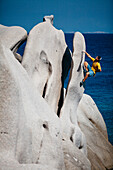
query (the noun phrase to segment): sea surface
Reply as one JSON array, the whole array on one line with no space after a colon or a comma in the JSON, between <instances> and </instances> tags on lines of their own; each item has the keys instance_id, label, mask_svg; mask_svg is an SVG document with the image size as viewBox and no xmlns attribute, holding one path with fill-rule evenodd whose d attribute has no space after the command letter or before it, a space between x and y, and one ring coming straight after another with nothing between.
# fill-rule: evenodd
<instances>
[{"instance_id":1,"label":"sea surface","mask_svg":"<svg viewBox=\"0 0 113 170\"><path fill-rule=\"evenodd\" d=\"M86 44L86 50L91 56L95 58L98 55L102 57L102 59L100 63L102 68L102 72L98 73L97 73L95 77L89 77L86 81L85 93L91 96L95 102L97 106L103 117L107 127L109 141L113 144L113 34L83 34L85 38ZM71 51L73 50L73 38L74 34L70 33L67 33L65 34L66 42ZM86 56L86 61L91 65L92 65L92 61Z\"/></svg>"},{"instance_id":2,"label":"sea surface","mask_svg":"<svg viewBox=\"0 0 113 170\"><path fill-rule=\"evenodd\" d=\"M86 50L91 56L95 58L98 55L102 57L101 63L102 71L103 72L97 73L95 77L91 77L86 80L86 84L85 93L90 95L92 97L96 104L103 117L107 127L109 141L113 144L113 34L83 34L85 38L86 44ZM65 36L66 42L68 46L71 51L73 50L73 38L74 34L72 33L65 33ZM23 55L25 44L26 46L26 42L22 45L21 45L17 52L22 55ZM86 55L86 60L91 66L92 64L92 63L88 57Z\"/></svg>"}]
</instances>

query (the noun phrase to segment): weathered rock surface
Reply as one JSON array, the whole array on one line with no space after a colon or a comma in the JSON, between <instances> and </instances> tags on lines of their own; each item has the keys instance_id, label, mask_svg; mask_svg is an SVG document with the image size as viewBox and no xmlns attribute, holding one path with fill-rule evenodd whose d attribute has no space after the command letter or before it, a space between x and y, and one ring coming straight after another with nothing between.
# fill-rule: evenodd
<instances>
[{"instance_id":1,"label":"weathered rock surface","mask_svg":"<svg viewBox=\"0 0 113 170\"><path fill-rule=\"evenodd\" d=\"M0 105L0 147L0 160L1 164L5 164L5 165L9 164L14 166L19 164L37 164L44 167L48 165L49 169L63 169L64 167L62 145L60 127L60 123L59 119L56 114L52 112L50 108L46 102L39 94L35 89L32 84L25 70L20 64L14 57L12 52L4 46L0 46Z\"/></svg>"},{"instance_id":2,"label":"weathered rock surface","mask_svg":"<svg viewBox=\"0 0 113 170\"><path fill-rule=\"evenodd\" d=\"M81 169L81 167L85 169L90 169L90 164L86 157L70 142L63 141L63 148L62 147L60 123L60 119L56 115L54 112L52 112L48 105L35 89L28 76L26 72L23 68L17 61L14 57L12 52L7 48L1 45L0 48L0 78L1 76L0 83L0 115L1 119L0 130L0 165L1 169L5 170L6 169L11 170L18 169L23 170L27 169L31 170L32 169L45 170L49 169L58 170L64 169L64 162L66 166L69 169L73 166L74 169ZM63 156L63 150L65 155L69 154L69 158L67 157L64 161ZM70 150L70 146L72 147L73 153L71 154ZM70 160L71 159L74 161L70 162Z\"/></svg>"},{"instance_id":3,"label":"weathered rock surface","mask_svg":"<svg viewBox=\"0 0 113 170\"><path fill-rule=\"evenodd\" d=\"M22 42L23 41L27 38L27 34L26 30L21 27L15 26L9 27L2 25L0 25L0 40L4 46L10 49L15 53L16 53L16 52L18 48L18 47Z\"/></svg>"},{"instance_id":4,"label":"weathered rock surface","mask_svg":"<svg viewBox=\"0 0 113 170\"><path fill-rule=\"evenodd\" d=\"M85 135L87 140L88 156L88 158L90 161L92 165L92 169L109 169L113 168L113 146L109 143L107 133L106 126L102 117L96 105L90 96L84 94L79 104L78 111L78 119L79 125L81 129Z\"/></svg>"},{"instance_id":5,"label":"weathered rock surface","mask_svg":"<svg viewBox=\"0 0 113 170\"><path fill-rule=\"evenodd\" d=\"M85 42L84 38L82 34L78 32L76 32L74 36L73 45L74 50L72 60L71 76L66 97L64 101L64 104L61 111L61 115L60 115L62 123L63 131L63 137L67 139L71 139L78 148L86 154L87 154L87 151L85 137L78 125L77 118L77 108L80 101L82 97L84 89L83 87L80 87L80 82L83 78L83 73L82 66L83 68L84 59L85 55L81 52L84 50L85 50Z\"/></svg>"},{"instance_id":6,"label":"weathered rock surface","mask_svg":"<svg viewBox=\"0 0 113 170\"><path fill-rule=\"evenodd\" d=\"M35 89L31 81L23 67L18 63L13 54L8 48L4 46L6 44L0 46L0 56L1 54L0 63L0 115L1 119L0 130L0 165L1 169L7 169L11 170L16 169L34 169L32 170L39 169L43 170L50 169L57 170L59 169L70 168L73 166L74 169L81 169L81 167L85 169L90 169L90 164L88 160L72 143L68 141L66 146L66 141L63 141L63 148L62 146L61 129L60 120L54 112L53 112L45 101ZM65 154L69 154L69 160L67 156L64 162L63 151L65 156ZM73 153L71 155L69 148L68 147L72 146ZM73 161L69 163L71 158ZM76 155L74 151L74 150L76 150Z\"/></svg>"},{"instance_id":7,"label":"weathered rock surface","mask_svg":"<svg viewBox=\"0 0 113 170\"><path fill-rule=\"evenodd\" d=\"M33 82L35 86L39 92L45 99L54 111L57 113L58 108L58 104L60 97L60 96L62 84L61 78L62 80L62 63L64 59L65 55L64 55L67 50L67 46L65 42L64 34L60 29L60 31L53 27L51 23L49 22L44 22L37 25L30 31L25 49L25 50L22 63L23 67L25 68ZM67 68L69 67L65 68L65 72L67 72L69 68ZM68 57L67 59L67 64L68 62Z\"/></svg>"},{"instance_id":8,"label":"weathered rock surface","mask_svg":"<svg viewBox=\"0 0 113 170\"><path fill-rule=\"evenodd\" d=\"M54 16L52 15L48 16L45 16L43 19L44 23L46 20L46 22L50 22L53 26L53 22Z\"/></svg>"},{"instance_id":9,"label":"weathered rock surface","mask_svg":"<svg viewBox=\"0 0 113 170\"><path fill-rule=\"evenodd\" d=\"M81 170L81 169L85 170L89 170L91 169L91 165L90 162L84 154L76 147L75 146L70 140L63 140L63 149L64 155L65 169L68 170Z\"/></svg>"}]
</instances>

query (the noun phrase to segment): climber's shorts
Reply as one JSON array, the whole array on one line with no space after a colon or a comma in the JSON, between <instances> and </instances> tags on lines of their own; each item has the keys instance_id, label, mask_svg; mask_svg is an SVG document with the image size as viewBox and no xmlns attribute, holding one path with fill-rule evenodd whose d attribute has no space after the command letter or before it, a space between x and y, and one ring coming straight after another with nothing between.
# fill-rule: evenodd
<instances>
[{"instance_id":1,"label":"climber's shorts","mask_svg":"<svg viewBox=\"0 0 113 170\"><path fill-rule=\"evenodd\" d=\"M88 63L87 69L88 67L89 76L87 77L93 77L95 75L89 64Z\"/></svg>"},{"instance_id":2,"label":"climber's shorts","mask_svg":"<svg viewBox=\"0 0 113 170\"><path fill-rule=\"evenodd\" d=\"M89 72L89 76L87 77L93 77L95 75L93 71L94 70L90 70Z\"/></svg>"},{"instance_id":3,"label":"climber's shorts","mask_svg":"<svg viewBox=\"0 0 113 170\"><path fill-rule=\"evenodd\" d=\"M88 71L89 73L89 76L87 77L93 77L95 75L89 64L88 63L87 69L88 67L88 70L87 72L85 68L84 71L84 77Z\"/></svg>"}]
</instances>

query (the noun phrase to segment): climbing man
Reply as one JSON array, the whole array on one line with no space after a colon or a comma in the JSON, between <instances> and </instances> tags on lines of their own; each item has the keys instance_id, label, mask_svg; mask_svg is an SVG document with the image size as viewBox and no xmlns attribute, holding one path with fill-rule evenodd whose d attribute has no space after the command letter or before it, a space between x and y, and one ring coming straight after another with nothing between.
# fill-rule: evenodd
<instances>
[{"instance_id":1,"label":"climbing man","mask_svg":"<svg viewBox=\"0 0 113 170\"><path fill-rule=\"evenodd\" d=\"M93 62L92 67L90 67L90 66L85 60L84 64L84 68L83 68L84 70L84 74L85 76L83 80L82 81L81 83L80 81L80 86L83 86L81 85L85 86L84 85L85 80L89 77L95 76L96 72L101 72L102 70L101 69L100 60L103 59L99 56L98 55L95 59L89 55L86 51L81 51L84 52Z\"/></svg>"}]
</instances>

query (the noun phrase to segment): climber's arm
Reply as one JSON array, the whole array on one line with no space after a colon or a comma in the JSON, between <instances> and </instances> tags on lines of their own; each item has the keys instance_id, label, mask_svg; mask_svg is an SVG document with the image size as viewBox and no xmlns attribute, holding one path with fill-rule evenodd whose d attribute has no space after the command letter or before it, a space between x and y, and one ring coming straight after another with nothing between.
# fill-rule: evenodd
<instances>
[{"instance_id":1,"label":"climber's arm","mask_svg":"<svg viewBox=\"0 0 113 170\"><path fill-rule=\"evenodd\" d=\"M86 51L82 51L93 61L96 60L94 58L90 56L91 55L86 52Z\"/></svg>"}]
</instances>

